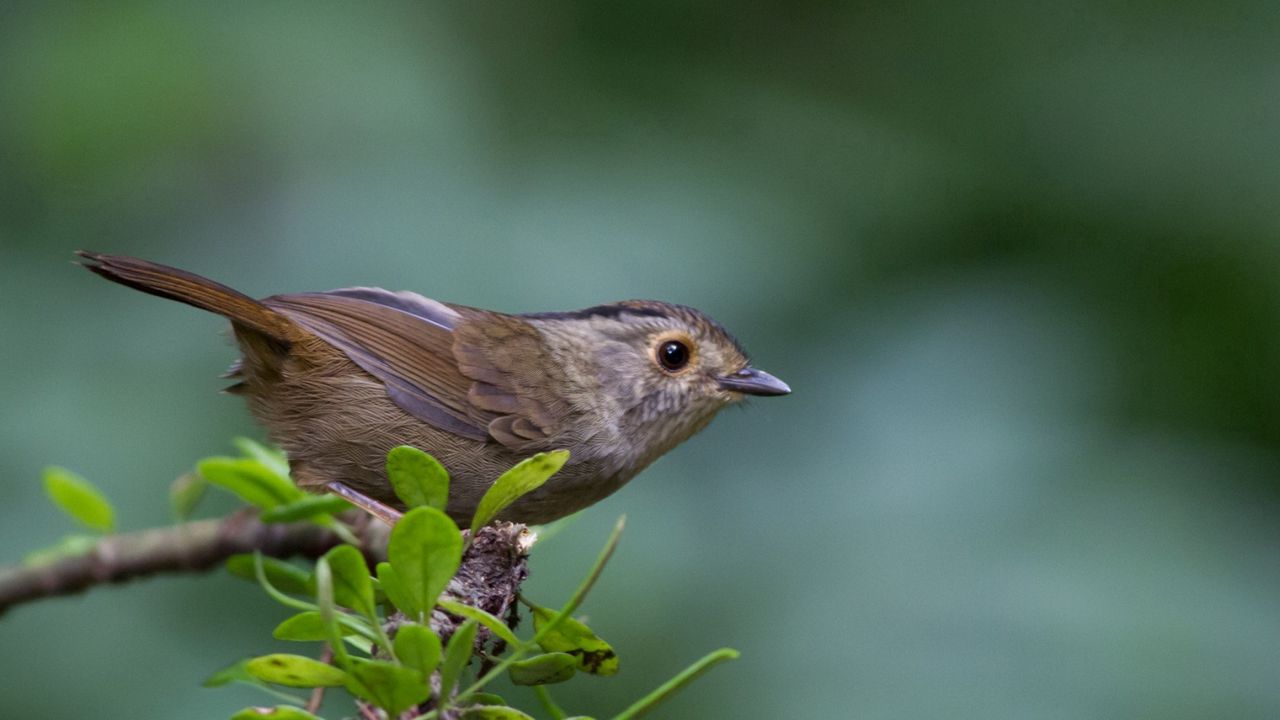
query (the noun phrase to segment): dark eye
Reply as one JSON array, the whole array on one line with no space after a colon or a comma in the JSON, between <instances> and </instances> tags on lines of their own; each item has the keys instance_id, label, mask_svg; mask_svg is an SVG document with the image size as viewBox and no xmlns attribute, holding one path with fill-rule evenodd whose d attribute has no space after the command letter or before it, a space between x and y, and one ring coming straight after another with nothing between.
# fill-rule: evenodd
<instances>
[{"instance_id":1,"label":"dark eye","mask_svg":"<svg viewBox=\"0 0 1280 720\"><path fill-rule=\"evenodd\" d=\"M677 371L683 368L689 361L690 355L688 347L680 341L670 340L663 343L658 349L658 359L663 368L669 371Z\"/></svg>"}]
</instances>

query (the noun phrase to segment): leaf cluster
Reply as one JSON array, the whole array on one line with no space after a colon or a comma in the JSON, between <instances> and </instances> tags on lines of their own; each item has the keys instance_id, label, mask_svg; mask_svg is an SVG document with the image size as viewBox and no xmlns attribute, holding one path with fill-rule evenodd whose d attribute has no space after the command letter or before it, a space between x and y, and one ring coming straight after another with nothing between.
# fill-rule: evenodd
<instances>
[{"instance_id":1,"label":"leaf cluster","mask_svg":"<svg viewBox=\"0 0 1280 720\"><path fill-rule=\"evenodd\" d=\"M212 687L237 682L257 686L286 703L270 708L245 708L231 720L265 717L290 720L319 717L303 709L304 700L283 688L338 688L385 718L429 720L455 716L472 720L531 718L486 688L503 674L515 685L532 687L549 718L563 720L568 715L552 700L548 686L570 680L579 672L608 677L620 669L616 651L585 624L572 616L600 575L619 539L624 524L621 518L586 578L558 611L519 597L533 618L533 636L521 639L501 618L450 597L446 590L462 562L466 537L473 537L519 498L543 485L569 459L566 451L539 453L500 475L482 499L466 534L445 513L449 484L448 471L430 455L405 445L392 450L387 457L387 476L407 511L391 531L384 561L370 568L352 531L339 516L352 507L339 497L309 495L292 483L283 453L246 439L237 439L240 456L208 458L197 463L197 472L177 479L170 490L174 516L188 518L209 485L228 491L259 509L263 522L312 522L327 528L345 540L307 568L258 554L233 556L226 564L231 573L257 581L271 598L295 612L276 626L273 636L281 640L324 644L314 655L276 653L250 658L218 671L204 683ZM114 512L108 500L86 480L63 468L49 468L44 475L49 498L84 527L98 533L114 532ZM624 720L646 713L710 666L738 655L727 648L711 654L614 717ZM78 534L28 557L27 563L51 562L97 539ZM450 634L439 635L431 620L439 612L461 619L461 624L437 623ZM480 628L498 641L486 652ZM476 673L468 672L477 656L482 660Z\"/></svg>"}]
</instances>

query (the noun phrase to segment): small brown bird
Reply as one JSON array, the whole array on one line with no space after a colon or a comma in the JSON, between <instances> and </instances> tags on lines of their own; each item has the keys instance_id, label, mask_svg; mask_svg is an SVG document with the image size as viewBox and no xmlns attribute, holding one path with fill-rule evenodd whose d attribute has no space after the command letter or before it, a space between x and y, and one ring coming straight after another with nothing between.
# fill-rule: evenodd
<instances>
[{"instance_id":1,"label":"small brown bird","mask_svg":"<svg viewBox=\"0 0 1280 720\"><path fill-rule=\"evenodd\" d=\"M611 494L660 456L704 427L720 409L748 395L782 395L791 391L782 381L750 366L744 350L722 326L693 308L653 301L628 301L569 312L512 315L439 302L416 294L361 287L254 299L198 275L138 259L80 251L88 269L114 282L228 317L242 354L227 374L238 381L227 390L247 397L251 411L288 455L295 482L310 489L350 489L382 503L401 506L384 474L388 450L404 443L434 454L452 476L447 512L462 523L470 519L483 493L502 472L536 451L569 449L570 461L544 485L507 508L502 519L539 524L570 514Z\"/></svg>"}]
</instances>

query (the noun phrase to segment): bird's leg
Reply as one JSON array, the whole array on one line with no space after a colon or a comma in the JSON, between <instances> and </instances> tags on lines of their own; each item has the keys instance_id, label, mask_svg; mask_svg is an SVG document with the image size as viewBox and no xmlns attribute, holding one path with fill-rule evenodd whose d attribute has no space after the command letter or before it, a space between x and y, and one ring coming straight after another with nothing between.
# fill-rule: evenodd
<instances>
[{"instance_id":1,"label":"bird's leg","mask_svg":"<svg viewBox=\"0 0 1280 720\"><path fill-rule=\"evenodd\" d=\"M334 481L326 484L326 488L331 492L339 496L389 525L394 526L403 515L403 513L342 483Z\"/></svg>"}]
</instances>

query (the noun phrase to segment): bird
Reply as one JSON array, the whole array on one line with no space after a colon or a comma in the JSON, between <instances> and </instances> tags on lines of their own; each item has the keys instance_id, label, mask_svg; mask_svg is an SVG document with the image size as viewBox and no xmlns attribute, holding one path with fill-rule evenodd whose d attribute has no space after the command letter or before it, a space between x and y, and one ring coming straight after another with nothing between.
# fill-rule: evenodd
<instances>
[{"instance_id":1,"label":"bird","mask_svg":"<svg viewBox=\"0 0 1280 720\"><path fill-rule=\"evenodd\" d=\"M503 472L538 451L569 450L569 461L549 480L505 509L498 519L529 524L547 523L608 497L662 455L704 428L719 411L750 396L788 395L788 384L752 366L741 344L713 318L691 307L651 300L628 300L566 312L504 313L442 302L412 292L356 287L254 298L199 275L137 258L77 250L85 268L113 282L227 317L241 354L225 375L234 382L226 391L244 397L252 414L287 456L294 481L305 490L330 491L387 508L404 508L386 477L385 460L390 449L407 444L433 455L451 475L446 513L460 523L470 519L484 493Z\"/></svg>"}]
</instances>

